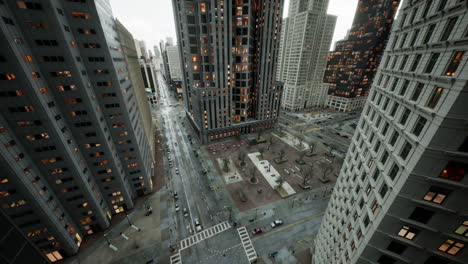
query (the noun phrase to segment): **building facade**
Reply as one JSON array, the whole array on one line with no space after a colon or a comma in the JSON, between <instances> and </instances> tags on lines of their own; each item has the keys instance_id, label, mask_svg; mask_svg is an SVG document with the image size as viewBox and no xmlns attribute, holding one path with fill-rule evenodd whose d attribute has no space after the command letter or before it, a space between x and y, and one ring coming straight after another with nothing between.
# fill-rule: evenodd
<instances>
[{"instance_id":1,"label":"building facade","mask_svg":"<svg viewBox=\"0 0 468 264\"><path fill-rule=\"evenodd\" d=\"M327 104L330 108L342 111L352 111L363 107L382 55L386 45L388 38L400 0L359 0L352 26L346 39L336 42L335 50L329 53L328 60L324 77L324 82L330 83L328 92L329 96Z\"/></svg>"},{"instance_id":2,"label":"building facade","mask_svg":"<svg viewBox=\"0 0 468 264\"><path fill-rule=\"evenodd\" d=\"M58 1L46 0L40 2L10 1L0 1L0 142L0 165L2 173L0 181L0 208L39 249L52 262L74 254L79 250L83 237L108 228L113 215L134 207L135 198L152 192L151 174L152 155L138 109L136 100L112 15L109 1Z\"/></svg>"},{"instance_id":3,"label":"building facade","mask_svg":"<svg viewBox=\"0 0 468 264\"><path fill-rule=\"evenodd\" d=\"M276 66L282 17L283 0L227 1L189 1L173 0L173 6L182 65L184 66L183 79L184 98L186 113L191 124L203 143L243 133L249 133L268 128L274 127L278 117L282 90L282 83L276 81Z\"/></svg>"},{"instance_id":4,"label":"building facade","mask_svg":"<svg viewBox=\"0 0 468 264\"><path fill-rule=\"evenodd\" d=\"M167 46L166 49L169 70L170 74L169 74L171 79L170 82L170 87L179 101L183 101L182 75L181 62L179 50L179 48L176 44L172 46Z\"/></svg>"},{"instance_id":5,"label":"building facade","mask_svg":"<svg viewBox=\"0 0 468 264\"><path fill-rule=\"evenodd\" d=\"M314 263L418 263L431 264L468 263L468 223L466 202L468 198L468 129L466 122L468 115L467 101L468 67L466 54L468 50L468 12L467 1L428 0L424 1L404 1L395 24L359 123L346 157L315 242Z\"/></svg>"},{"instance_id":6,"label":"building facade","mask_svg":"<svg viewBox=\"0 0 468 264\"><path fill-rule=\"evenodd\" d=\"M313 108L324 107L326 103L329 84L323 83L324 72L326 67L328 51L330 47L336 21L336 16L327 15L328 0L290 0L288 16L284 21L281 39L277 73L280 81L284 82L284 88L282 98L282 108L287 111L298 111L308 108Z\"/></svg>"}]
</instances>

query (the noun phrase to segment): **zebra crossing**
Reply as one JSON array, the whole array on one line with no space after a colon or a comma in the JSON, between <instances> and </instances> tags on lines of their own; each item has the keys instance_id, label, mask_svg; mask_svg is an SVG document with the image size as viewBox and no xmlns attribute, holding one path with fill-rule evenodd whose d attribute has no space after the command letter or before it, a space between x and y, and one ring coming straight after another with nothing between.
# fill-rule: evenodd
<instances>
[{"instance_id":1,"label":"zebra crossing","mask_svg":"<svg viewBox=\"0 0 468 264\"><path fill-rule=\"evenodd\" d=\"M243 247L249 261L250 262L251 262L257 259L257 254L250 239L249 234L246 228L244 227L239 227L237 230L239 234L241 241Z\"/></svg>"},{"instance_id":2,"label":"zebra crossing","mask_svg":"<svg viewBox=\"0 0 468 264\"><path fill-rule=\"evenodd\" d=\"M214 226L204 230L196 234L185 239L181 240L179 249L181 250L185 249L202 241L213 236L226 230L230 228L232 226L226 221L223 222L218 224Z\"/></svg>"},{"instance_id":3,"label":"zebra crossing","mask_svg":"<svg viewBox=\"0 0 468 264\"><path fill-rule=\"evenodd\" d=\"M173 264L182 264L182 261L180 252L179 252L176 254L171 256L170 259L170 263Z\"/></svg>"}]
</instances>

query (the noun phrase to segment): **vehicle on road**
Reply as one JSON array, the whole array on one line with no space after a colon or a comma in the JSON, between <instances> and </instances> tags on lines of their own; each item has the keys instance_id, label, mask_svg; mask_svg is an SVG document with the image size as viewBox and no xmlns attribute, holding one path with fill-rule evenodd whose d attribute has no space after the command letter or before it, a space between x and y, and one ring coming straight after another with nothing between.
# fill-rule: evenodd
<instances>
[{"instance_id":1,"label":"vehicle on road","mask_svg":"<svg viewBox=\"0 0 468 264\"><path fill-rule=\"evenodd\" d=\"M212 192L214 189L213 185L209 185L209 188Z\"/></svg>"},{"instance_id":2,"label":"vehicle on road","mask_svg":"<svg viewBox=\"0 0 468 264\"><path fill-rule=\"evenodd\" d=\"M183 208L184 217L188 217L188 213L187 208Z\"/></svg>"},{"instance_id":3,"label":"vehicle on road","mask_svg":"<svg viewBox=\"0 0 468 264\"><path fill-rule=\"evenodd\" d=\"M350 136L344 135L341 137L348 139L349 137Z\"/></svg>"},{"instance_id":4,"label":"vehicle on road","mask_svg":"<svg viewBox=\"0 0 468 264\"><path fill-rule=\"evenodd\" d=\"M252 233L252 235L254 235L262 233L264 231L259 227L257 228L256 228L251 231Z\"/></svg>"},{"instance_id":5,"label":"vehicle on road","mask_svg":"<svg viewBox=\"0 0 468 264\"><path fill-rule=\"evenodd\" d=\"M176 174L179 174L179 171L177 167L175 169Z\"/></svg>"},{"instance_id":6,"label":"vehicle on road","mask_svg":"<svg viewBox=\"0 0 468 264\"><path fill-rule=\"evenodd\" d=\"M323 137L319 135L317 135L318 138L323 139Z\"/></svg>"},{"instance_id":7,"label":"vehicle on road","mask_svg":"<svg viewBox=\"0 0 468 264\"><path fill-rule=\"evenodd\" d=\"M279 219L277 219L270 223L270 226L273 228L277 227L283 224L283 221Z\"/></svg>"},{"instance_id":8,"label":"vehicle on road","mask_svg":"<svg viewBox=\"0 0 468 264\"><path fill-rule=\"evenodd\" d=\"M204 167L201 172L203 173L201 174L206 174L207 172L207 171Z\"/></svg>"},{"instance_id":9,"label":"vehicle on road","mask_svg":"<svg viewBox=\"0 0 468 264\"><path fill-rule=\"evenodd\" d=\"M198 232L202 230L203 229L198 219L199 218L195 218L194 220L195 226L196 231Z\"/></svg>"},{"instance_id":10,"label":"vehicle on road","mask_svg":"<svg viewBox=\"0 0 468 264\"><path fill-rule=\"evenodd\" d=\"M177 192L173 192L175 193L173 195L174 199L178 199L178 195Z\"/></svg>"},{"instance_id":11,"label":"vehicle on road","mask_svg":"<svg viewBox=\"0 0 468 264\"><path fill-rule=\"evenodd\" d=\"M176 202L175 206L175 210L176 212L180 211L180 208L178 204Z\"/></svg>"}]
</instances>

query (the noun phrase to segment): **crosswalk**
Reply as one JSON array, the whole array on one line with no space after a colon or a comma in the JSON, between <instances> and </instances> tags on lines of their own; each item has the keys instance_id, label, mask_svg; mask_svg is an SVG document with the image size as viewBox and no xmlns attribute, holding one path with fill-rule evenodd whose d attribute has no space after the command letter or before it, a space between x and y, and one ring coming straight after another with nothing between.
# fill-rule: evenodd
<instances>
[{"instance_id":1,"label":"crosswalk","mask_svg":"<svg viewBox=\"0 0 468 264\"><path fill-rule=\"evenodd\" d=\"M223 222L218 224L214 226L200 232L196 234L185 239L181 240L179 249L181 250L185 249L202 241L206 239L224 231L230 228L232 226L226 221Z\"/></svg>"},{"instance_id":2,"label":"crosswalk","mask_svg":"<svg viewBox=\"0 0 468 264\"><path fill-rule=\"evenodd\" d=\"M251 262L257 259L257 254L254 248L248 233L247 229L245 227L241 227L237 229L237 230L239 234L241 241L243 247L249 261L250 262Z\"/></svg>"},{"instance_id":3,"label":"crosswalk","mask_svg":"<svg viewBox=\"0 0 468 264\"><path fill-rule=\"evenodd\" d=\"M170 263L173 264L182 264L182 261L180 252L179 252L176 254L171 256L170 259Z\"/></svg>"}]
</instances>

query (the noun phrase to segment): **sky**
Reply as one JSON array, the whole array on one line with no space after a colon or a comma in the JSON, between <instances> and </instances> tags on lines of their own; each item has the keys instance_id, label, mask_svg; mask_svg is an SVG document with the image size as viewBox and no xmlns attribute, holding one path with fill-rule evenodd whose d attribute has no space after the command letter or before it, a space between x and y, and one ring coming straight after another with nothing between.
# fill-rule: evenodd
<instances>
[{"instance_id":1,"label":"sky","mask_svg":"<svg viewBox=\"0 0 468 264\"><path fill-rule=\"evenodd\" d=\"M114 16L121 21L124 25L132 34L134 38L145 41L148 49L152 49L153 45L158 45L159 40L171 37L176 41L176 35L171 0L135 0L131 1L125 0L110 0L112 7ZM358 0L329 0L329 4L328 13L338 16L333 38L333 43L338 40L343 39L352 23ZM287 13L289 0L285 0L283 16L286 17ZM334 44L331 47L333 50Z\"/></svg>"}]
</instances>

